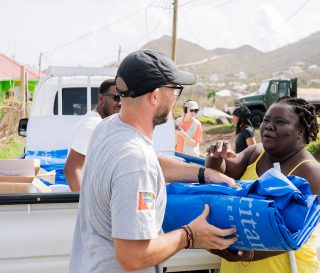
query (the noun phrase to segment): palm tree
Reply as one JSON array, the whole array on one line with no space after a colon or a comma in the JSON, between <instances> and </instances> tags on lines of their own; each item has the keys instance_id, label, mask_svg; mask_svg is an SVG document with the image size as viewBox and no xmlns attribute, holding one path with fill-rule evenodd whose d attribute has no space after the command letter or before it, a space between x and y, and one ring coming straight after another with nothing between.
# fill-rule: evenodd
<instances>
[{"instance_id":1,"label":"palm tree","mask_svg":"<svg viewBox=\"0 0 320 273\"><path fill-rule=\"evenodd\" d=\"M212 89L210 90L209 90L207 95L207 99L211 99L212 97L212 102L214 105L217 91L213 89Z\"/></svg>"}]
</instances>

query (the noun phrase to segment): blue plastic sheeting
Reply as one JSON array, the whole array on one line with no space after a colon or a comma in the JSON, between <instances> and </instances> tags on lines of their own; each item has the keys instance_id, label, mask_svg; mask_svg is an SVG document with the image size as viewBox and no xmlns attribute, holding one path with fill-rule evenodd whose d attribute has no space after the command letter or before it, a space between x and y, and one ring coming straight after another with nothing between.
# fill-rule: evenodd
<instances>
[{"instance_id":1,"label":"blue plastic sheeting","mask_svg":"<svg viewBox=\"0 0 320 273\"><path fill-rule=\"evenodd\" d=\"M203 158L198 157L190 155L184 154L186 153L175 152L175 156L178 158L183 159L184 162L191 163L195 163L201 165L203 165L203 167L205 163L205 159Z\"/></svg>"},{"instance_id":2,"label":"blue plastic sheeting","mask_svg":"<svg viewBox=\"0 0 320 273\"><path fill-rule=\"evenodd\" d=\"M40 159L40 167L48 171L54 170L56 171L55 184L67 184L67 182L63 172L64 167L67 157L68 150L66 149L62 149L64 150L44 151L27 151L25 157L27 159ZM49 185L46 181L42 181L48 185Z\"/></svg>"},{"instance_id":3,"label":"blue plastic sheeting","mask_svg":"<svg viewBox=\"0 0 320 273\"><path fill-rule=\"evenodd\" d=\"M180 183L173 183L167 186L167 204L163 228L166 233L190 222L203 212L205 203L210 205L210 213L207 219L208 222L220 228L236 227L238 240L231 248L237 250L297 250L307 241L320 219L320 209L317 196L311 194L309 183L303 178L292 176L287 177L273 168L264 174L261 178L255 181L240 181L242 188L225 186L217 184L208 184L204 185Z\"/></svg>"}]
</instances>

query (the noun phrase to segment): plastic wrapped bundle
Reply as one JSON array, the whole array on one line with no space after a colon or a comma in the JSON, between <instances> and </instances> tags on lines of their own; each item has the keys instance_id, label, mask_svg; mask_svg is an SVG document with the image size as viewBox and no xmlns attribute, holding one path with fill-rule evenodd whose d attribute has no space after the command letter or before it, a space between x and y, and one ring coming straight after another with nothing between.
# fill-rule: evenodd
<instances>
[{"instance_id":1,"label":"plastic wrapped bundle","mask_svg":"<svg viewBox=\"0 0 320 273\"><path fill-rule=\"evenodd\" d=\"M56 171L56 175L55 184L67 184L65 176L63 171L64 167L67 157L68 150L66 149L62 149L64 150L42 151L27 151L25 155L26 160L27 159L40 159L40 167L48 171L54 170Z\"/></svg>"},{"instance_id":2,"label":"plastic wrapped bundle","mask_svg":"<svg viewBox=\"0 0 320 273\"><path fill-rule=\"evenodd\" d=\"M207 219L208 222L220 228L236 227L238 240L231 248L237 250L297 250L307 241L320 219L320 207L318 203L318 197L312 194L308 183L305 179L294 176L285 176L275 169L271 169L255 181L240 181L242 188L225 186L217 184L198 185L181 183L173 183L167 186L167 204L163 228L166 233L188 223L202 213L205 203L210 205L210 213Z\"/></svg>"}]
</instances>

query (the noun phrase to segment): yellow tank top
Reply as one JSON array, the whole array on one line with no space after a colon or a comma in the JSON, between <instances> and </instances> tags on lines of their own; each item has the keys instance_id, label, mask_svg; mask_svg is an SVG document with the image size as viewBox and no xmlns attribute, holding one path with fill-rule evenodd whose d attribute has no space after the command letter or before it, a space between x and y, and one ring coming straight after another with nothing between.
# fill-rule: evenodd
<instances>
[{"instance_id":1,"label":"yellow tank top","mask_svg":"<svg viewBox=\"0 0 320 273\"><path fill-rule=\"evenodd\" d=\"M264 259L259 261L247 262L229 262L223 259L222 260L220 273L291 273L289 258L288 254L285 253L280 255ZM314 233L304 246L298 250L294 252L296 259L297 268L299 273L316 273L319 268L319 263L317 258L317 254L314 245ZM241 180L253 180L258 179L256 168L257 164L263 155L265 151L263 150L258 157L253 163L248 166L245 172L241 178ZM304 160L295 166L291 171L289 175L293 173L300 165L308 161L315 161L313 160Z\"/></svg>"}]
</instances>

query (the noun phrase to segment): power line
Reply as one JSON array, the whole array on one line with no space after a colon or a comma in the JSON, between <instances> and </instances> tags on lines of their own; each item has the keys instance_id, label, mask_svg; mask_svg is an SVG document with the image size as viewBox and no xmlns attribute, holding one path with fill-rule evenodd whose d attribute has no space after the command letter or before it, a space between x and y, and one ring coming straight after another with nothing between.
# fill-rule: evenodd
<instances>
[{"instance_id":1,"label":"power line","mask_svg":"<svg viewBox=\"0 0 320 273\"><path fill-rule=\"evenodd\" d=\"M187 28L189 32L197 42L200 46L201 43L200 40L195 34L192 30L191 25L190 25L188 20L187 19L187 12L189 11L188 9L183 13L182 14L183 17L182 17L185 21L185 22L188 26L188 28ZM231 3L232 2L237 1L235 0L229 0L222 3L216 5L212 7L206 8L207 9L215 9ZM208 58L209 57L204 54L201 54L206 58ZM184 4L188 4L192 1L190 1Z\"/></svg>"},{"instance_id":2,"label":"power line","mask_svg":"<svg viewBox=\"0 0 320 273\"><path fill-rule=\"evenodd\" d=\"M145 23L146 32L147 38L148 44L150 39L149 38L149 29L147 19L148 14L147 16L148 9L145 9L144 19Z\"/></svg>"},{"instance_id":3,"label":"power line","mask_svg":"<svg viewBox=\"0 0 320 273\"><path fill-rule=\"evenodd\" d=\"M210 8L208 9L215 9L221 7L237 0L228 0L230 1L226 1L222 3L221 3Z\"/></svg>"},{"instance_id":4,"label":"power line","mask_svg":"<svg viewBox=\"0 0 320 273\"><path fill-rule=\"evenodd\" d=\"M258 44L263 41L270 37L272 35L286 23L290 20L302 10L307 4L310 0L306 0L303 4L296 9L289 17L287 17L285 21L284 21L280 24L274 29L262 38L253 43L252 45L254 45Z\"/></svg>"},{"instance_id":5,"label":"power line","mask_svg":"<svg viewBox=\"0 0 320 273\"><path fill-rule=\"evenodd\" d=\"M164 10L170 9L169 8L158 5L149 4L149 5L142 9L138 10L135 12L125 17L110 24L104 26L92 32L88 33L70 41L63 44L51 50L46 51L46 55L49 52L54 51L67 45L82 39L84 39L93 34L103 30L108 27L109 27L114 24L116 24L129 18L143 11L143 10L147 11L149 7L150 8L152 7L157 8L161 8ZM133 44L128 48L126 50L122 50L122 52L128 51L132 47L142 41L141 40L140 38L139 41L138 41ZM159 22L153 31L155 31L160 26L161 20L161 18ZM90 64L98 61L97 59L96 61L92 61L84 63L85 64ZM147 35L145 36L149 37L149 32L147 28ZM141 28L139 26L138 32ZM143 38L143 39L144 40L146 37ZM45 54L43 53L42 53L43 55ZM156 2L155 0L154 3ZM148 38L147 41L149 40Z\"/></svg>"},{"instance_id":6,"label":"power line","mask_svg":"<svg viewBox=\"0 0 320 273\"><path fill-rule=\"evenodd\" d=\"M180 8L190 4L191 3L197 0L190 0L178 6Z\"/></svg>"},{"instance_id":7,"label":"power line","mask_svg":"<svg viewBox=\"0 0 320 273\"><path fill-rule=\"evenodd\" d=\"M71 40L56 47L50 50L45 51L45 52L43 53L48 54L48 52L52 52L57 50L70 44L75 42L86 38L96 33L108 28L113 25L117 24L128 19L145 10L149 6L145 7L136 11L137 12L132 13L125 17L115 21L111 23L101 27L94 31L90 32L75 39Z\"/></svg>"},{"instance_id":8,"label":"power line","mask_svg":"<svg viewBox=\"0 0 320 273\"><path fill-rule=\"evenodd\" d=\"M126 53L133 49L134 48L144 40L149 38L148 34L147 34L141 38L138 38L137 41L134 42L130 45L122 50L121 49L121 53ZM151 31L151 33L153 33L158 29L161 24L162 21L161 18L160 18L157 25ZM81 64L83 65L88 65L96 63L100 61L101 61L101 57L99 60L92 61L84 63ZM117 56L118 53L117 53L110 56L110 59ZM146 41L149 42L149 40Z\"/></svg>"}]
</instances>

